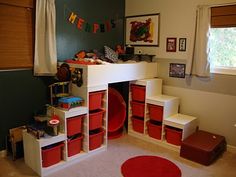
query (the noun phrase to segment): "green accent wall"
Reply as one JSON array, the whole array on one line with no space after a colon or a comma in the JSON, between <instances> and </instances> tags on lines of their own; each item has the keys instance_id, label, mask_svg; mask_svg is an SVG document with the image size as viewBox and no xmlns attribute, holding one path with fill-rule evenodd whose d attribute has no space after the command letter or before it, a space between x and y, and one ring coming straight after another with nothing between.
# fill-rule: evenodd
<instances>
[{"instance_id":1,"label":"green accent wall","mask_svg":"<svg viewBox=\"0 0 236 177\"><path fill-rule=\"evenodd\" d=\"M56 24L57 38L57 48L58 60L62 61L69 58L73 58L76 53L81 50L89 51L93 49L96 49L102 52L104 44L113 48L118 44L124 44L124 33L123 28L124 22L125 4L125 0L61 0L56 0L57 26ZM116 26L107 32L105 27L105 32L100 32L98 29L97 33L90 32L86 32L86 23L93 25L94 23L103 24L110 20L115 20ZM73 25L68 20L72 11L77 17ZM80 31L77 27L78 18L83 18L84 22Z\"/></svg>"},{"instance_id":2,"label":"green accent wall","mask_svg":"<svg viewBox=\"0 0 236 177\"><path fill-rule=\"evenodd\" d=\"M45 77L34 77L32 71L33 70L26 70L22 71L4 71L0 72L0 114L0 150L5 149L6 137L8 133L10 128L13 128L18 126L25 125L30 122L35 112L43 107L47 102L47 83L49 79Z\"/></svg>"},{"instance_id":3,"label":"green accent wall","mask_svg":"<svg viewBox=\"0 0 236 177\"><path fill-rule=\"evenodd\" d=\"M123 0L56 0L56 34L58 60L62 61L68 58L73 58L75 53L81 50L86 50L97 49L102 51L104 45L112 47L118 44L123 44L123 20L125 8L125 1ZM29 123L33 119L33 114L44 106L48 101L49 96L48 93L48 86L52 81L52 77L34 77L32 70L24 70L20 71L0 71L0 150L5 149L5 141L9 129ZM72 11L80 16L86 21L92 24L95 23L104 23L104 20L112 19L116 20L116 27L109 32L99 33L101 32L93 33L89 33L82 29L80 32L75 24L68 23L68 16Z\"/></svg>"}]
</instances>

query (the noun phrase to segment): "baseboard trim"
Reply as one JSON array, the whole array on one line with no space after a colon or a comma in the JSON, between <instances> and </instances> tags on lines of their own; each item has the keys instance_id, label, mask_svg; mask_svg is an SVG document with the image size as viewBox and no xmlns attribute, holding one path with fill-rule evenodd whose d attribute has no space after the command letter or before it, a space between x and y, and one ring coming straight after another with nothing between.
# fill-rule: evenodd
<instances>
[{"instance_id":1,"label":"baseboard trim","mask_svg":"<svg viewBox=\"0 0 236 177\"><path fill-rule=\"evenodd\" d=\"M0 153L0 157L3 158L7 156L7 151L5 150L1 150Z\"/></svg>"},{"instance_id":2,"label":"baseboard trim","mask_svg":"<svg viewBox=\"0 0 236 177\"><path fill-rule=\"evenodd\" d=\"M231 152L232 153L236 153L236 146L228 145L227 146L227 151Z\"/></svg>"}]
</instances>

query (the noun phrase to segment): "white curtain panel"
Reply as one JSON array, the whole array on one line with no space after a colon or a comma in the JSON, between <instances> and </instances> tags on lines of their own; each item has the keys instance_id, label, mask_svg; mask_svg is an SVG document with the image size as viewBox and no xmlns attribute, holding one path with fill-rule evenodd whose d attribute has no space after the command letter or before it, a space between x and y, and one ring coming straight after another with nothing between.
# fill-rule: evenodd
<instances>
[{"instance_id":1,"label":"white curtain panel","mask_svg":"<svg viewBox=\"0 0 236 177\"><path fill-rule=\"evenodd\" d=\"M34 67L34 75L41 76L51 76L56 74L57 70L57 60L56 39L56 31L55 27L56 19L55 0L37 0L36 3L36 11L35 32L35 46Z\"/></svg>"},{"instance_id":2,"label":"white curtain panel","mask_svg":"<svg viewBox=\"0 0 236 177\"><path fill-rule=\"evenodd\" d=\"M194 48L192 58L188 61L186 69L186 74L199 76L202 77L209 77L210 75L210 64L208 55L209 53L208 40L209 36L210 22L211 14L210 7L208 6L198 6L197 11L195 38L194 44Z\"/></svg>"}]
</instances>

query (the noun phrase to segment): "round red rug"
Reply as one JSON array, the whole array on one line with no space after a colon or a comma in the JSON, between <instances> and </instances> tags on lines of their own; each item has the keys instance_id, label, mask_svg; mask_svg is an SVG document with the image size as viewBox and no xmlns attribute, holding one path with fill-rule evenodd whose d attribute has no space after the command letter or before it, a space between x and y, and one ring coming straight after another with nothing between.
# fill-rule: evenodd
<instances>
[{"instance_id":1,"label":"round red rug","mask_svg":"<svg viewBox=\"0 0 236 177\"><path fill-rule=\"evenodd\" d=\"M121 171L124 177L181 177L181 170L172 162L171 161L161 157L155 156L138 156L129 159L123 163L121 167Z\"/></svg>"}]
</instances>

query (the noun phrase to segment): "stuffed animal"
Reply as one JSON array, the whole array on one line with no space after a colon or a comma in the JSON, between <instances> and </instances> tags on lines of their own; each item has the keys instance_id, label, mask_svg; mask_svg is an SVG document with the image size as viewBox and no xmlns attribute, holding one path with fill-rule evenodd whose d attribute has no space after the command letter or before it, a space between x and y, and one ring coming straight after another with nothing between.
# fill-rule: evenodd
<instances>
[{"instance_id":1,"label":"stuffed animal","mask_svg":"<svg viewBox=\"0 0 236 177\"><path fill-rule=\"evenodd\" d=\"M122 46L121 45L117 45L116 48L116 50L115 50L117 54L124 54L125 52Z\"/></svg>"}]
</instances>

